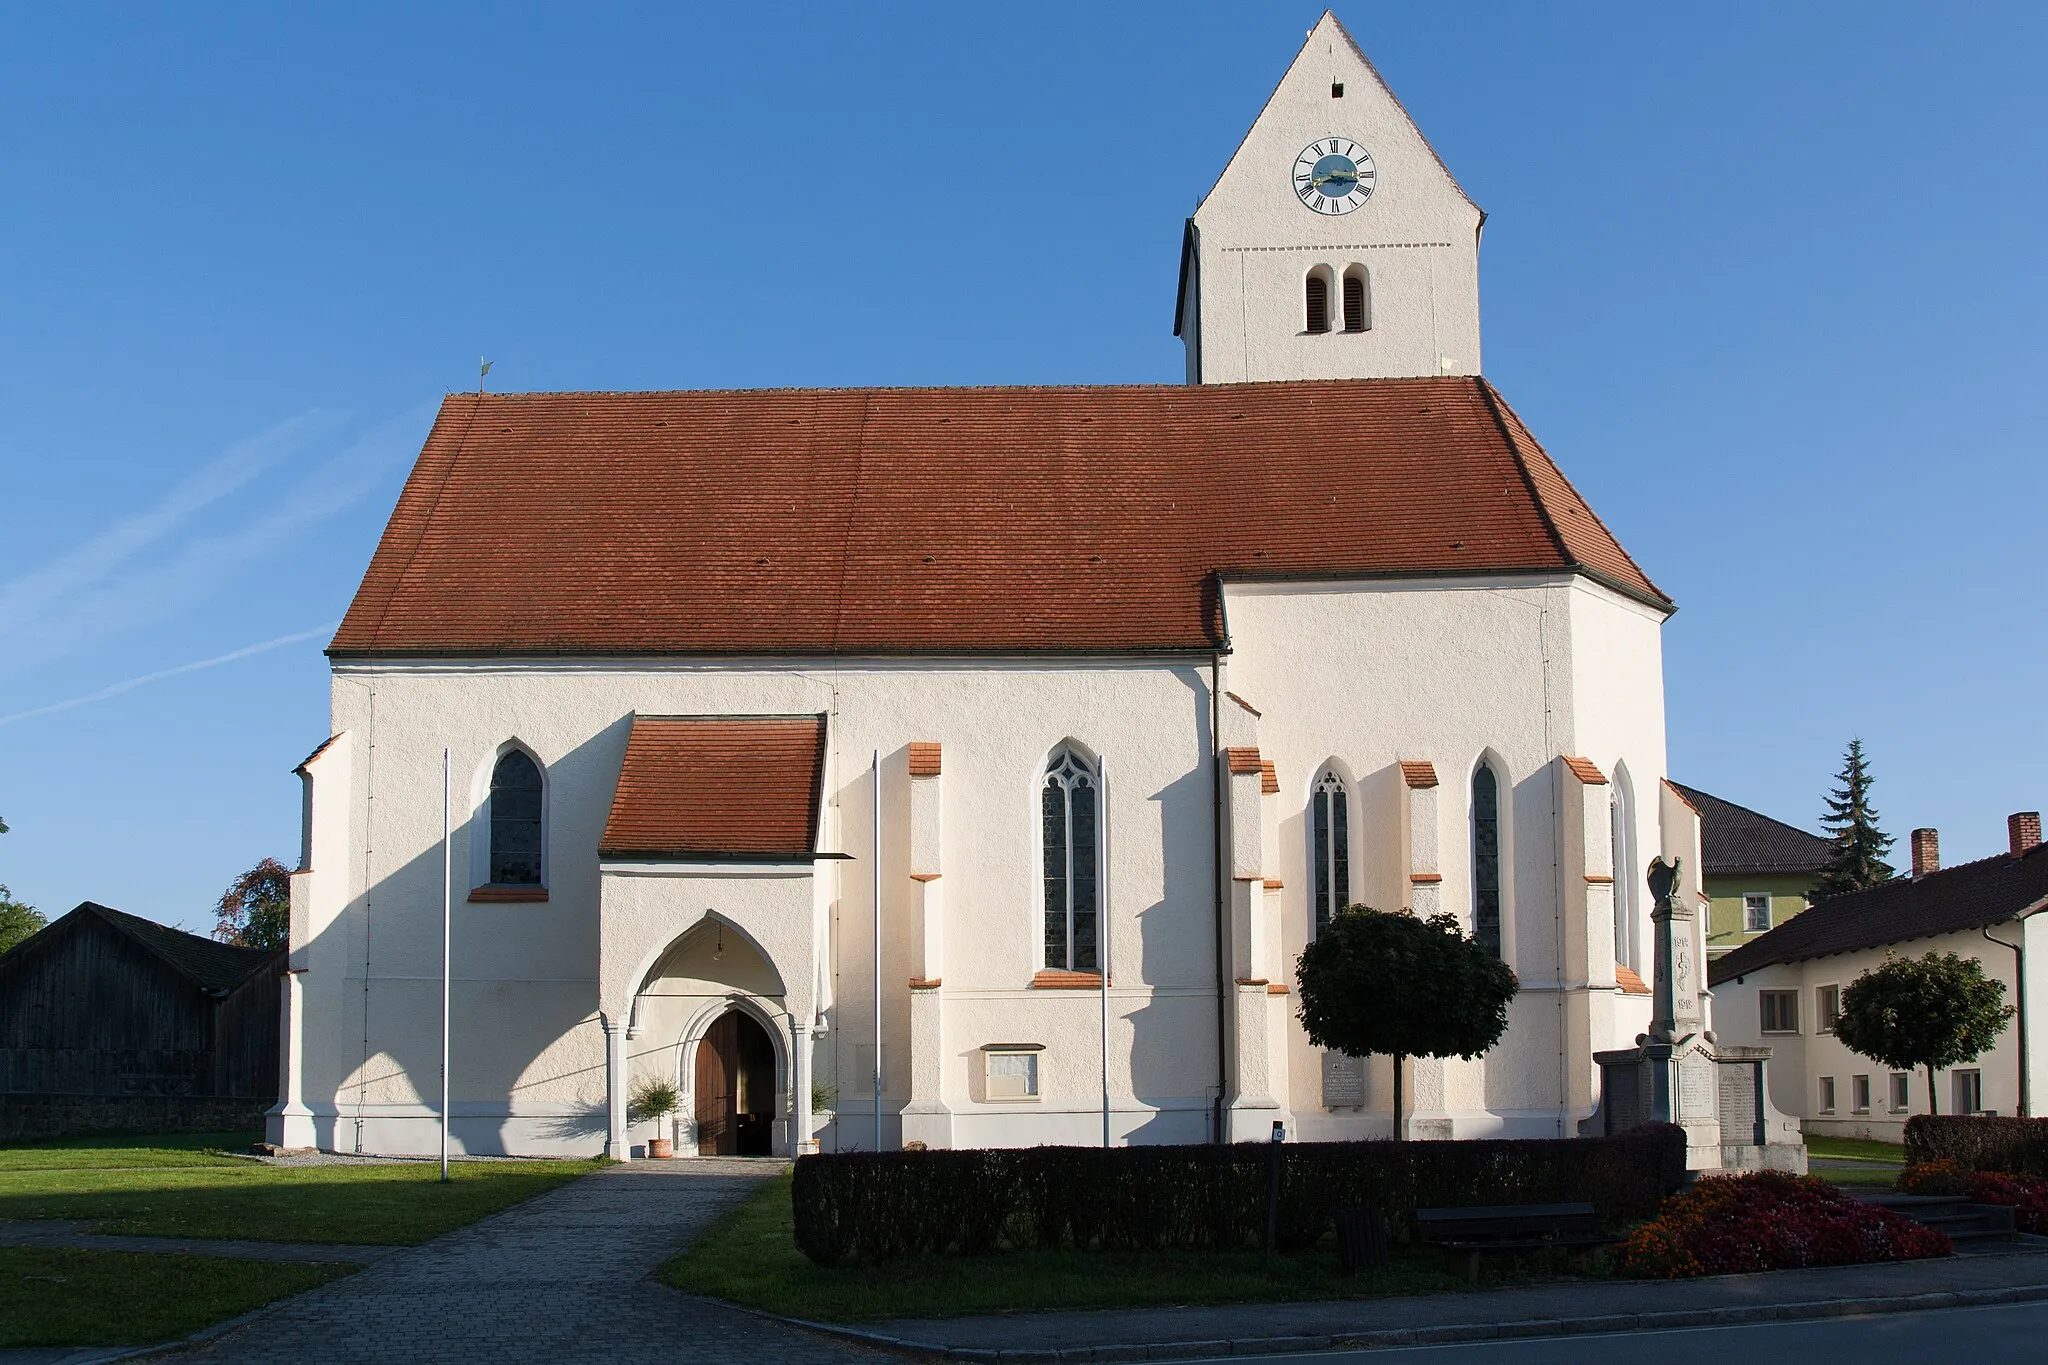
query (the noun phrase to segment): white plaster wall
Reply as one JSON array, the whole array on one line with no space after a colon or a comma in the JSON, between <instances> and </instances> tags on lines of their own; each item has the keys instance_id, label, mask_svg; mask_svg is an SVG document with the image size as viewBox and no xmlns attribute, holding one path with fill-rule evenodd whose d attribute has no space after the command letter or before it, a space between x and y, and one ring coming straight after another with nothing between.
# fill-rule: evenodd
<instances>
[{"instance_id":1,"label":"white plaster wall","mask_svg":"<svg viewBox=\"0 0 2048 1365\"><path fill-rule=\"evenodd\" d=\"M1353 775L1353 895L1377 906L1405 905L1398 839L1399 760L1426 759L1437 768L1441 904L1471 927L1470 778L1482 755L1492 755L1504 773L1504 943L1522 986L1506 1037L1485 1059L1416 1069L1418 1119L1434 1101L1459 1136L1552 1136L1576 1119L1560 1113L1565 1025L1561 986L1570 990L1557 931L1560 911L1555 756L1582 752L1580 727L1597 703L1579 696L1580 678L1599 670L1653 688L1649 706L1603 706L1601 720L1585 726L1652 783L1664 769L1657 625L1602 589L1561 575L1553 579L1441 580L1408 583L1230 584L1226 593L1233 643L1227 686L1265 713L1258 726L1262 756L1274 760L1286 804L1280 816L1281 948L1287 979L1309 933L1307 790L1326 760ZM1289 1089L1304 1139L1388 1134L1391 1073L1384 1059L1373 1059L1370 1107L1362 1114L1324 1112L1319 1105L1321 1057L1295 1025L1290 1028ZM1623 1046L1642 1027L1641 1008L1617 1000L1609 1036L1572 1048ZM1654 806L1646 846L1656 848Z\"/></svg>"},{"instance_id":2,"label":"white plaster wall","mask_svg":"<svg viewBox=\"0 0 2048 1365\"><path fill-rule=\"evenodd\" d=\"M1198 312L1182 329L1192 353L1199 347L1201 383L1481 373L1477 260L1480 211L1465 198L1406 113L1350 46L1333 17L1324 16L1195 215L1199 257ZM1359 209L1338 218L1312 212L1295 198L1292 179L1295 156L1313 139L1327 134L1350 138L1370 150L1378 174L1374 193ZM1339 276L1354 263L1370 272L1371 328L1365 333L1305 334L1302 282L1312 265L1332 265ZM1332 98L1332 82L1344 84L1344 97Z\"/></svg>"},{"instance_id":3,"label":"white plaster wall","mask_svg":"<svg viewBox=\"0 0 2048 1365\"><path fill-rule=\"evenodd\" d=\"M1925 1070L1911 1073L1909 1109L1896 1115L1888 1110L1889 1067L1849 1051L1832 1033L1818 1033L1816 988L1831 984L1845 989L1862 974L1884 963L1888 950L1882 947L1790 964L1777 964L1715 987L1715 1034L1723 1044L1771 1047L1770 1086L1772 1100L1784 1113L1799 1118L1806 1132L1901 1142L1906 1118L1929 1111ZM1982 962L1987 977L2005 983L2005 1003L2017 1004L2013 954L1972 931L1889 945L1889 952L1903 958L1950 952ZM1981 1071L1984 1108L2009 1116L2019 1113L2018 1020L2013 1021L1979 1060L1959 1068ZM1759 992L1770 988L1799 990L1798 1034L1762 1033ZM1872 1079L1871 1113L1853 1114L1851 1077L1860 1073ZM1838 1088L1835 1114L1823 1116L1819 1107L1819 1077L1834 1076ZM1951 1070L1935 1071L1940 1113L1952 1113ZM1992 926L1992 932L2009 942L2020 941L2021 923L2007 922Z\"/></svg>"}]
</instances>

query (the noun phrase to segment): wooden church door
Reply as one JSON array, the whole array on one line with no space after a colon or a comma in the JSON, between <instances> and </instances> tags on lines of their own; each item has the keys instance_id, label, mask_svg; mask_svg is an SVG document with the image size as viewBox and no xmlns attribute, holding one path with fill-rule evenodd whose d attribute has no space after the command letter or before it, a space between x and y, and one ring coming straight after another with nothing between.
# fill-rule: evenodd
<instances>
[{"instance_id":1,"label":"wooden church door","mask_svg":"<svg viewBox=\"0 0 2048 1365\"><path fill-rule=\"evenodd\" d=\"M729 1010L712 1024L697 1046L695 1068L695 1111L699 1156L734 1155L738 1152L738 1099L735 1082L739 1058L739 1016Z\"/></svg>"}]
</instances>

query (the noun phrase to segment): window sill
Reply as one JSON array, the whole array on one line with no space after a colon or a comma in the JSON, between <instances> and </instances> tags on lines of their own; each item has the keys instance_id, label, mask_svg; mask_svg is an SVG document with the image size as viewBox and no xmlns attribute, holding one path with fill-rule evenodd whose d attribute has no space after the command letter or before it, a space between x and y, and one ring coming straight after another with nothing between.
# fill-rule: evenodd
<instances>
[{"instance_id":1,"label":"window sill","mask_svg":"<svg viewBox=\"0 0 2048 1365\"><path fill-rule=\"evenodd\" d=\"M488 884L472 889L468 896L469 903L546 903L549 899L548 889L543 886L511 885L492 885Z\"/></svg>"},{"instance_id":2,"label":"window sill","mask_svg":"<svg viewBox=\"0 0 2048 1365\"><path fill-rule=\"evenodd\" d=\"M1101 989L1103 982L1100 972L1055 970L1049 969L1036 972L1030 986L1035 989Z\"/></svg>"},{"instance_id":3,"label":"window sill","mask_svg":"<svg viewBox=\"0 0 2048 1365\"><path fill-rule=\"evenodd\" d=\"M1796 1029L1794 1030L1760 1030L1765 1036L1784 1037L1795 1037L1800 1036Z\"/></svg>"}]
</instances>

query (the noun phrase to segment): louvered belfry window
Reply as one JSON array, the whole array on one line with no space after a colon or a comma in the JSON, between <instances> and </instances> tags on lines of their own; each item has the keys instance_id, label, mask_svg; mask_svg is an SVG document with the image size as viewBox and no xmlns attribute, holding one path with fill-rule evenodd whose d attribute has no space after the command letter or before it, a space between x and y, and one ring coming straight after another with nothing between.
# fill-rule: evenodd
<instances>
[{"instance_id":1,"label":"louvered belfry window","mask_svg":"<svg viewBox=\"0 0 2048 1365\"><path fill-rule=\"evenodd\" d=\"M1098 786L1093 766L1072 748L1061 748L1048 763L1042 794L1044 968L1052 970L1093 971L1097 969L1097 872Z\"/></svg>"},{"instance_id":2,"label":"louvered belfry window","mask_svg":"<svg viewBox=\"0 0 2048 1365\"><path fill-rule=\"evenodd\" d=\"M1318 780L1312 799L1314 877L1313 886L1315 926L1320 929L1349 904L1348 800L1342 781L1334 772L1327 772Z\"/></svg>"},{"instance_id":3,"label":"louvered belfry window","mask_svg":"<svg viewBox=\"0 0 2048 1365\"><path fill-rule=\"evenodd\" d=\"M490 795L490 882L495 885L537 885L541 883L542 775L532 756L514 748L499 759L493 771Z\"/></svg>"},{"instance_id":4,"label":"louvered belfry window","mask_svg":"<svg viewBox=\"0 0 2048 1365\"><path fill-rule=\"evenodd\" d=\"M1320 272L1308 276L1305 284L1306 330L1311 333L1323 333L1329 331L1329 291L1328 282Z\"/></svg>"},{"instance_id":5,"label":"louvered belfry window","mask_svg":"<svg viewBox=\"0 0 2048 1365\"><path fill-rule=\"evenodd\" d=\"M1353 273L1346 276L1342 282L1343 327L1345 332L1361 332L1367 330L1366 293L1363 275Z\"/></svg>"}]
</instances>

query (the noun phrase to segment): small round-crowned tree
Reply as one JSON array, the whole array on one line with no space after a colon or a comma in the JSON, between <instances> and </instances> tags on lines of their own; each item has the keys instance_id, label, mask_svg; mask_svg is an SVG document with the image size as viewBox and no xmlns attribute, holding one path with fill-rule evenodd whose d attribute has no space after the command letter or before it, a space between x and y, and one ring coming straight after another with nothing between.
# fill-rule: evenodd
<instances>
[{"instance_id":1,"label":"small round-crowned tree","mask_svg":"<svg viewBox=\"0 0 2048 1365\"><path fill-rule=\"evenodd\" d=\"M1933 1072L1977 1059L2006 1027L2016 1010L2003 1002L2004 983L1986 977L1980 962L1951 953L1927 953L1924 957L1891 959L1860 976L1843 991L1835 1036L1851 1050L1901 1072L1923 1067L1927 1074L1930 1114L1939 1113Z\"/></svg>"},{"instance_id":2,"label":"small round-crowned tree","mask_svg":"<svg viewBox=\"0 0 2048 1365\"><path fill-rule=\"evenodd\" d=\"M1519 988L1512 970L1463 933L1454 915L1440 914L1425 920L1406 912L1384 912L1355 904L1332 918L1303 951L1297 962L1300 1019L1313 1044L1354 1056L1391 1055L1394 1066L1394 1124L1396 1138L1406 1137L1402 1109L1402 1064L1410 1056L1474 1058L1495 1046L1507 1027L1507 1007Z\"/></svg>"}]
</instances>

